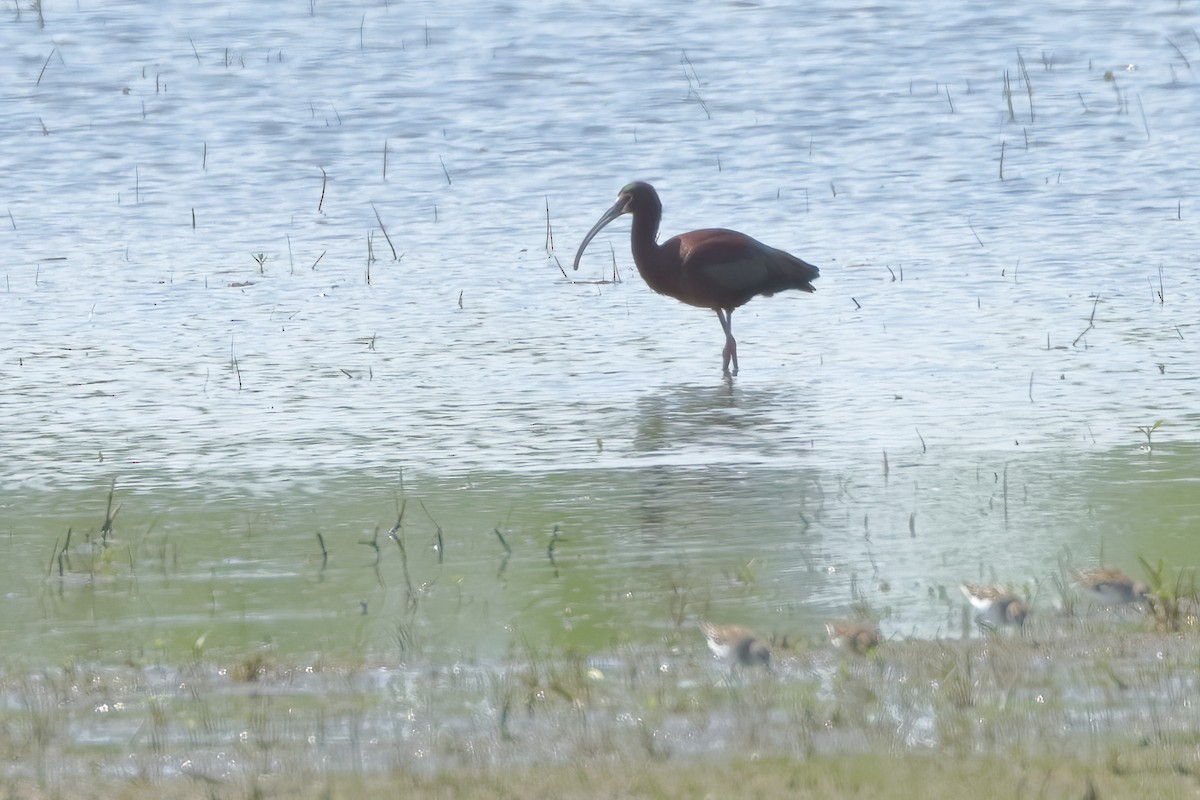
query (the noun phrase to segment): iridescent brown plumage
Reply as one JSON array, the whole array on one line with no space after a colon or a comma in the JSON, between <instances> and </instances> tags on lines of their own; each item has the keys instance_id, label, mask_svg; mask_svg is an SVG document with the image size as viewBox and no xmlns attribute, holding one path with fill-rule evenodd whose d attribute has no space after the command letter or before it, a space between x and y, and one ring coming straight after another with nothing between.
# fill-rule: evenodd
<instances>
[{"instance_id":1,"label":"iridescent brown plumage","mask_svg":"<svg viewBox=\"0 0 1200 800\"><path fill-rule=\"evenodd\" d=\"M647 285L655 291L694 306L711 309L716 312L726 337L723 353L723 371L727 376L738 372L737 349L731 328L731 312L758 295L768 296L789 289L814 292L811 282L819 276L818 268L781 250L773 248L739 232L723 229L703 229L680 234L658 245L657 236L663 207L654 188L645 182L633 182L622 188L616 202L587 233L576 254L573 268L577 270L585 248L600 230L623 214L632 214L631 245L634 262Z\"/></svg>"}]
</instances>

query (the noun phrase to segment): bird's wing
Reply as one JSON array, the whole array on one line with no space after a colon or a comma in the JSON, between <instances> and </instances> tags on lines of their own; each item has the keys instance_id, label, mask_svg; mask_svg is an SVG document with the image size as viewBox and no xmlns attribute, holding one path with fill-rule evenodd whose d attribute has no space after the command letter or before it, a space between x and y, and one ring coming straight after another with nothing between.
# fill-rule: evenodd
<instances>
[{"instance_id":1,"label":"bird's wing","mask_svg":"<svg viewBox=\"0 0 1200 800\"><path fill-rule=\"evenodd\" d=\"M690 233L680 250L683 263L684 280L695 285L699 289L707 289L725 293L754 293L768 279L771 248L737 232L720 229L711 229Z\"/></svg>"}]
</instances>

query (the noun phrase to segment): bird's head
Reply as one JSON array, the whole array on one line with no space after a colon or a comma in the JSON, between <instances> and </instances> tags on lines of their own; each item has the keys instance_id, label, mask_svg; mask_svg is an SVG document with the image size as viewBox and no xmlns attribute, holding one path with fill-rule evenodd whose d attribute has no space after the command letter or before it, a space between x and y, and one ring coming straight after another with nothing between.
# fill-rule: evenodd
<instances>
[{"instance_id":1,"label":"bird's head","mask_svg":"<svg viewBox=\"0 0 1200 800\"><path fill-rule=\"evenodd\" d=\"M1023 603L1015 599L1011 599L1006 605L1004 609L1004 614L1009 622L1023 628L1025 624L1029 611L1027 607Z\"/></svg>"},{"instance_id":2,"label":"bird's head","mask_svg":"<svg viewBox=\"0 0 1200 800\"><path fill-rule=\"evenodd\" d=\"M740 643L738 650L739 661L747 666L761 665L770 666L771 657L769 645L759 639L753 638Z\"/></svg>"},{"instance_id":3,"label":"bird's head","mask_svg":"<svg viewBox=\"0 0 1200 800\"><path fill-rule=\"evenodd\" d=\"M597 233L611 222L624 214L649 215L656 221L661 218L661 202L655 189L648 183L636 181L628 184L620 190L616 201L586 234L578 250L574 260L573 269L578 270L582 255L586 247Z\"/></svg>"}]
</instances>

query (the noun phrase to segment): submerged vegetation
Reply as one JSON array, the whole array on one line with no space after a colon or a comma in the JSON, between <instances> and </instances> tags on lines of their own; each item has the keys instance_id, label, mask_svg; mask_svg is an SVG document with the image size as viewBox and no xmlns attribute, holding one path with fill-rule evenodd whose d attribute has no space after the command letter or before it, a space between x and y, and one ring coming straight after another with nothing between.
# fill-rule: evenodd
<instances>
[{"instance_id":1,"label":"submerged vegetation","mask_svg":"<svg viewBox=\"0 0 1200 800\"><path fill-rule=\"evenodd\" d=\"M638 580L633 594L619 580L590 606L572 587L591 586L589 565L613 556L607 546L590 552L578 533L506 520L464 537L458 515L401 490L369 538L309 530L292 538L258 535L283 523L258 515L223 537L221 562L197 556L171 523L143 522L111 481L88 524L57 538L41 562L42 610L52 629L70 630L86 617L89 637L66 658L16 648L0 666L0 790L10 797L356 797L370 794L445 797L675 797L714 795L962 798L964 785L987 785L985 796L1048 797L1193 796L1199 789L1200 596L1193 567L1143 559L1137 579L1112 568L1080 569L1064 548L1055 570L1009 590L1029 612L1022 625L976 625L958 592L930 583L928 601L961 624L934 635L899 633L887 580L848 578L852 621L830 625L832 643L810 626L749 635L686 559ZM551 637L510 612L490 611L505 595L527 607L540 597L532 582L572 600L558 607L563 630L587 623L588 613L634 597L650 622L609 644ZM716 582L736 601L768 591L768 561L715 559ZM705 633L746 632L761 658L707 645L698 621L714 610L723 618ZM238 571L244 565L285 588L248 615ZM464 630L507 629L504 655L463 648ZM331 648L317 622L332 600L348 605L327 624L355 632ZM271 624L287 608L311 634L280 646L288 626ZM801 536L832 518L823 500L807 510ZM192 603L166 605L176 586L193 586ZM1006 475L983 484L1009 504ZM123 615L138 618L139 629L107 625ZM809 569L827 563L821 551L810 551Z\"/></svg>"},{"instance_id":2,"label":"submerged vegetation","mask_svg":"<svg viewBox=\"0 0 1200 800\"><path fill-rule=\"evenodd\" d=\"M1194 592L1174 599L1180 611L1171 631L1147 621L1103 608L1079 617L1045 611L1026 626L963 639L891 639L862 654L813 638L774 643L771 668L730 666L710 656L699 631L680 628L655 647L627 647L591 656L537 648L518 638L502 663L383 663L369 658L290 660L260 650L199 653L187 663L65 664L49 669L7 663L0 674L0 785L9 797L355 797L368 793L441 797L631 797L758 796L834 792L839 797L961 797L964 783L987 782L986 796L1048 797L1193 796L1200 788L1200 704L1200 629Z\"/></svg>"}]
</instances>

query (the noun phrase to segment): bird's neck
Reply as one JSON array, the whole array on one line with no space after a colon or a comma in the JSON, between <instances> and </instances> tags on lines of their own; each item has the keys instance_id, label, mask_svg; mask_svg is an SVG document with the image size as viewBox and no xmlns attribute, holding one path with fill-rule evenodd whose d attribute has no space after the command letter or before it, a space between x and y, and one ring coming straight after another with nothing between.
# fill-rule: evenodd
<instances>
[{"instance_id":1,"label":"bird's neck","mask_svg":"<svg viewBox=\"0 0 1200 800\"><path fill-rule=\"evenodd\" d=\"M649 216L639 215L634 215L631 228L631 249L635 264L645 276L647 272L654 273L658 271L660 248L656 241L658 232L659 220Z\"/></svg>"}]
</instances>

